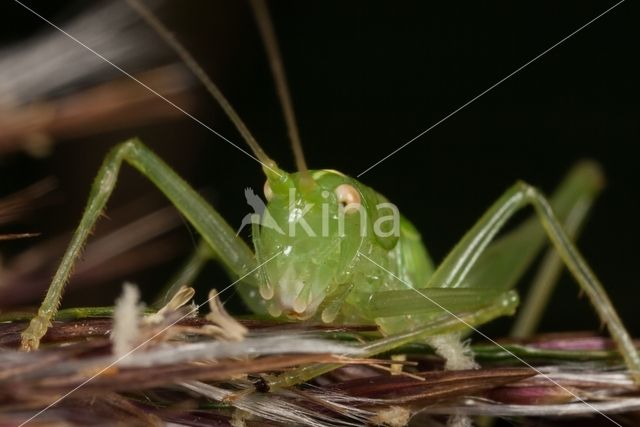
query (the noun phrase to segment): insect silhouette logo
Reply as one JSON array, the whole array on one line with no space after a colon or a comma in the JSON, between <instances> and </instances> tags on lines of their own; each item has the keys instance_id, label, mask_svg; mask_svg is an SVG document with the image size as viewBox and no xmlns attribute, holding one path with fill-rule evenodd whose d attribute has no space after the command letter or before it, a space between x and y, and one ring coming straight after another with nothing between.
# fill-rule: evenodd
<instances>
[{"instance_id":1,"label":"insect silhouette logo","mask_svg":"<svg viewBox=\"0 0 640 427\"><path fill-rule=\"evenodd\" d=\"M261 197L257 195L251 187L247 187L244 191L247 204L253 209L253 213L249 213L244 216L238 229L235 235L239 235L242 230L248 225L253 224L257 224L274 230L281 234L285 234L270 214L264 201Z\"/></svg>"}]
</instances>

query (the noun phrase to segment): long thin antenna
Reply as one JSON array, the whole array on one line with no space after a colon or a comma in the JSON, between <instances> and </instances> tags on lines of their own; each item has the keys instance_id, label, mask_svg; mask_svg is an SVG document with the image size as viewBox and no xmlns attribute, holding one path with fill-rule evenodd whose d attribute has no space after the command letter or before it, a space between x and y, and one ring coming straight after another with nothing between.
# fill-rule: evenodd
<instances>
[{"instance_id":1,"label":"long thin antenna","mask_svg":"<svg viewBox=\"0 0 640 427\"><path fill-rule=\"evenodd\" d=\"M219 104L229 118L234 124L253 152L259 160L269 166L275 166L275 162L267 156L240 117L214 82L210 79L205 71L181 43L177 39L165 25L156 17L154 13L139 0L127 0L128 4L138 13L176 53L184 63L194 74L199 79L206 89Z\"/></svg>"},{"instance_id":2,"label":"long thin antenna","mask_svg":"<svg viewBox=\"0 0 640 427\"><path fill-rule=\"evenodd\" d=\"M280 52L272 23L266 3L261 0L251 0L254 15L266 49L272 73L276 86L278 96L280 100L295 158L297 168L302 174L310 179L302 148L301 142L295 117L293 105Z\"/></svg>"}]
</instances>

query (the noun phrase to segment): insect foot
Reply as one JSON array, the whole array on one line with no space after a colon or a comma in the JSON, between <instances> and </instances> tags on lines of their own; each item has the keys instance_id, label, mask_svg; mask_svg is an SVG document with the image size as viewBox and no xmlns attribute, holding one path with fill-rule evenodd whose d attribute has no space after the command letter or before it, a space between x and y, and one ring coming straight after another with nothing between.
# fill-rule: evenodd
<instances>
[{"instance_id":1,"label":"insect foot","mask_svg":"<svg viewBox=\"0 0 640 427\"><path fill-rule=\"evenodd\" d=\"M39 314L30 321L28 328L23 331L21 335L21 351L28 351L37 350L41 339L50 325L46 318Z\"/></svg>"}]
</instances>

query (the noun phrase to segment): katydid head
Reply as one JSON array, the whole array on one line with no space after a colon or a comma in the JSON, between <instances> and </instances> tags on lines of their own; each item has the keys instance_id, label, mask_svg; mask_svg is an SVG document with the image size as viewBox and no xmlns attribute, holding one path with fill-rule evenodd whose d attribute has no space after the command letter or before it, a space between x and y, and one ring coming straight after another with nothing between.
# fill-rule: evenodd
<instances>
[{"instance_id":1,"label":"katydid head","mask_svg":"<svg viewBox=\"0 0 640 427\"><path fill-rule=\"evenodd\" d=\"M272 177L268 172L265 187L266 208L259 225L254 223L253 239L259 263L267 261L261 269L260 294L267 300L270 313L275 316L285 315L292 318L305 319L312 317L321 309L323 320L331 321L337 313L340 298L345 296L344 290L350 282L359 262L358 251L371 249L372 245L392 248L398 240L391 232L384 236L376 232L376 220L380 218L378 209L381 198L377 193L354 179L333 170L308 171L306 176L300 172Z\"/></svg>"},{"instance_id":2,"label":"katydid head","mask_svg":"<svg viewBox=\"0 0 640 427\"><path fill-rule=\"evenodd\" d=\"M366 213L362 209L362 196L354 180L335 171L321 170L304 173L284 174L278 177L267 175L265 186L265 197L268 202L260 224L254 226L253 238L258 259L262 262L274 257L262 267L261 285L260 290L262 297L268 300L271 314L305 319L313 316L321 305L343 282L366 234L360 232L361 225L366 221Z\"/></svg>"}]
</instances>

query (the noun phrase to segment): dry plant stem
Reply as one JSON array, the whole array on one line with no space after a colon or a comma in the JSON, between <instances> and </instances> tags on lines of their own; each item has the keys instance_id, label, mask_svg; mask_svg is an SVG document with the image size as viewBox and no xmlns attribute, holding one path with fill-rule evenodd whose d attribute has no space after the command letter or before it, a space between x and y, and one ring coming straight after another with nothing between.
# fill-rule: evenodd
<instances>
[{"instance_id":1,"label":"dry plant stem","mask_svg":"<svg viewBox=\"0 0 640 427\"><path fill-rule=\"evenodd\" d=\"M40 235L40 233L19 233L15 234L0 234L0 241L14 240L21 239L36 237Z\"/></svg>"},{"instance_id":2,"label":"dry plant stem","mask_svg":"<svg viewBox=\"0 0 640 427\"><path fill-rule=\"evenodd\" d=\"M47 178L31 185L15 193L0 199L0 225L11 223L26 213L38 207L41 203L44 197L55 189L56 183L53 178Z\"/></svg>"},{"instance_id":3,"label":"dry plant stem","mask_svg":"<svg viewBox=\"0 0 640 427\"><path fill-rule=\"evenodd\" d=\"M31 104L15 109L3 110L0 119L0 154L6 154L29 146L36 140L53 143L57 139L79 138L106 132L132 127L163 119L177 119L182 116L178 111L158 101L156 97L128 79L119 79L55 100ZM138 74L140 81L154 88L187 108L194 102L187 92L190 84L184 70L179 69L175 66L168 66Z\"/></svg>"}]
</instances>

